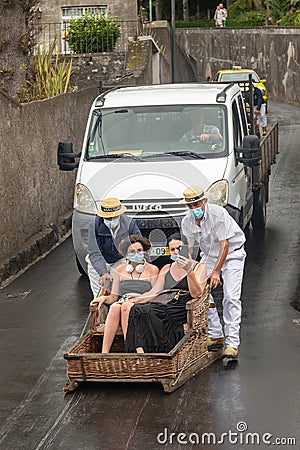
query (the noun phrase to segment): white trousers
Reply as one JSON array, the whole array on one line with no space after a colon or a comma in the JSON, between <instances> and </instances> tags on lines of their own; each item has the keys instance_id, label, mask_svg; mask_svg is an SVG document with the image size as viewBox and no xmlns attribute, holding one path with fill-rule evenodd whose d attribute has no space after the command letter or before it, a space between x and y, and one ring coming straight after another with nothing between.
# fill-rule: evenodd
<instances>
[{"instance_id":1,"label":"white trousers","mask_svg":"<svg viewBox=\"0 0 300 450\"><path fill-rule=\"evenodd\" d=\"M208 337L215 338L219 338L224 336L222 327L218 313L218 312L216 307L211 308L211 306L208 310ZM212 295L210 293L210 298L209 302L214 304L214 300Z\"/></svg>"},{"instance_id":2,"label":"white trousers","mask_svg":"<svg viewBox=\"0 0 300 450\"><path fill-rule=\"evenodd\" d=\"M257 125L258 125L262 127L267 127L267 120L266 109L266 105L264 102L261 106L260 113L257 117Z\"/></svg>"},{"instance_id":3,"label":"white trousers","mask_svg":"<svg viewBox=\"0 0 300 450\"><path fill-rule=\"evenodd\" d=\"M240 301L244 266L246 254L243 248L228 255L222 267L221 272L223 287L223 317L224 325L225 345L238 348L240 341L239 332L242 312L241 299ZM216 308L209 308L208 333L208 337L221 337L220 330L221 325ZM208 274L211 273L215 265L216 261L205 257L200 261L205 263Z\"/></svg>"},{"instance_id":4,"label":"white trousers","mask_svg":"<svg viewBox=\"0 0 300 450\"><path fill-rule=\"evenodd\" d=\"M90 285L93 295L94 298L96 298L101 290L102 286L99 281L100 276L97 272L93 267L88 256L85 259L87 263L88 274ZM114 272L117 267L126 260L122 257L121 259L112 264L107 264L107 272L111 274L112 278L114 276Z\"/></svg>"}]
</instances>

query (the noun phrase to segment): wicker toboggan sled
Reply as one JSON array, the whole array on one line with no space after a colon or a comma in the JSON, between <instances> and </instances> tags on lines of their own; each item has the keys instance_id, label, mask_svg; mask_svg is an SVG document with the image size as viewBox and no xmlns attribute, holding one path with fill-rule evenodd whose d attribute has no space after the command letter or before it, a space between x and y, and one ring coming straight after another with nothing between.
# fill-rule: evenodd
<instances>
[{"instance_id":1,"label":"wicker toboggan sled","mask_svg":"<svg viewBox=\"0 0 300 450\"><path fill-rule=\"evenodd\" d=\"M207 286L202 296L186 303L187 315L187 322L185 326L185 335L169 353L124 353L124 342L122 333L119 328L110 353L106 354L101 353L102 342L104 330L105 313L106 305L101 305L100 312L96 306L90 306L90 330L83 336L76 343L64 356L67 361L67 373L69 381L64 390L70 392L77 388L80 382L161 382L165 393L169 393L175 390L200 371L211 364L217 359L221 357L221 349L214 352L208 352L207 347L208 316L209 298L209 287Z\"/></svg>"}]
</instances>

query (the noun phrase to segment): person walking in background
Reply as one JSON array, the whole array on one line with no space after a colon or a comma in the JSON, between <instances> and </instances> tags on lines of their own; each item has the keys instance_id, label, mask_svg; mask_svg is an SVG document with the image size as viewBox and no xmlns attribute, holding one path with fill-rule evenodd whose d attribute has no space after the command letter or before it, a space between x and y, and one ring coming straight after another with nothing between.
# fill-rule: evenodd
<instances>
[{"instance_id":1,"label":"person walking in background","mask_svg":"<svg viewBox=\"0 0 300 450\"><path fill-rule=\"evenodd\" d=\"M261 127L263 136L267 135L267 106L263 97L262 92L259 88L253 85L253 98L254 112L255 130L255 134L260 138L260 129ZM244 98L246 103L250 105L250 91L248 90L243 93Z\"/></svg>"},{"instance_id":2,"label":"person walking in background","mask_svg":"<svg viewBox=\"0 0 300 450\"><path fill-rule=\"evenodd\" d=\"M214 18L215 24L217 28L221 28L226 26L227 12L226 8L224 8L224 6L221 2L217 7L215 11Z\"/></svg>"},{"instance_id":3,"label":"person walking in background","mask_svg":"<svg viewBox=\"0 0 300 450\"><path fill-rule=\"evenodd\" d=\"M263 97L261 90L257 87L254 87L254 114L256 121L256 133L260 138L260 128L261 126L263 136L267 134L267 111L266 104Z\"/></svg>"},{"instance_id":4,"label":"person walking in background","mask_svg":"<svg viewBox=\"0 0 300 450\"><path fill-rule=\"evenodd\" d=\"M86 261L88 265L88 273L90 284L94 297L97 297L100 289L103 285L106 279L112 280L113 271L120 263L124 261L124 257L119 253L118 248L121 241L130 235L135 234L142 235L135 220L129 217L125 214L126 208L117 198L106 198L101 203L96 215L92 220L89 227L88 238L88 253L86 257Z\"/></svg>"}]
</instances>

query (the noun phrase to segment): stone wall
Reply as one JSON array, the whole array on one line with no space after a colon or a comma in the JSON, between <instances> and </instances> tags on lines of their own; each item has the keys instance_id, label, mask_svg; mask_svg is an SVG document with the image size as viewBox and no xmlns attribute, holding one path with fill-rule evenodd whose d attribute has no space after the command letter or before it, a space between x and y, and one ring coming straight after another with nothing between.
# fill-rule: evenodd
<instances>
[{"instance_id":1,"label":"stone wall","mask_svg":"<svg viewBox=\"0 0 300 450\"><path fill-rule=\"evenodd\" d=\"M114 54L116 53L107 54L103 53L95 53L91 55L80 55L64 56L64 60L72 59L73 72L71 78L71 85L79 87L79 89L84 89L93 86L97 87L100 80L107 82L113 78L117 79L122 77L126 72L126 55L123 53Z\"/></svg>"},{"instance_id":2,"label":"stone wall","mask_svg":"<svg viewBox=\"0 0 300 450\"><path fill-rule=\"evenodd\" d=\"M69 140L73 142L75 151L80 152L87 118L92 101L98 93L97 89L93 88L74 93L58 96L51 99L24 104L19 104L2 92L0 92L0 131L1 153L0 176L0 208L2 217L0 223L0 282L7 277L7 272L11 275L19 271L32 255L28 254L19 261L13 259L13 268L6 263L31 245L27 244L39 233L49 236L49 228L51 233L56 235L51 238L50 247L54 244L53 239L59 239L59 225L69 229L70 225L69 220L72 212L73 196L76 171L72 172L60 172L57 165L57 145L60 140ZM68 230L64 229L62 234ZM47 250L43 248L41 252Z\"/></svg>"},{"instance_id":3,"label":"stone wall","mask_svg":"<svg viewBox=\"0 0 300 450\"><path fill-rule=\"evenodd\" d=\"M167 21L157 21L146 25L144 31L144 33L150 34L158 47L160 51L160 73L161 83L172 83L172 37L171 28ZM176 43L176 82L189 82L196 81L195 67L190 57L182 46L179 40Z\"/></svg>"},{"instance_id":4,"label":"stone wall","mask_svg":"<svg viewBox=\"0 0 300 450\"><path fill-rule=\"evenodd\" d=\"M27 53L30 49L30 39L28 27L26 23L26 15L24 11L24 6L19 2L0 2L0 27L1 31L0 36L0 88L5 90L13 95L20 90L20 86L25 85L26 73L26 67L28 63Z\"/></svg>"},{"instance_id":5,"label":"stone wall","mask_svg":"<svg viewBox=\"0 0 300 450\"><path fill-rule=\"evenodd\" d=\"M196 73L198 81L205 81L208 76L212 77L219 69L228 69L234 65L238 65L256 70L261 78L267 78L267 88L271 99L289 103L299 106L300 102L299 86L300 82L300 28L284 27L263 27L258 28L247 28L239 29L235 28L213 29L177 29L176 37L186 52L196 63Z\"/></svg>"},{"instance_id":6,"label":"stone wall","mask_svg":"<svg viewBox=\"0 0 300 450\"><path fill-rule=\"evenodd\" d=\"M61 58L66 59L72 59L73 73L71 79L71 86L77 86L82 89L92 85L98 87L100 79L104 84L113 85L122 85L126 84L131 85L142 85L156 83L172 83L171 40L171 31L166 21L161 22L155 22L153 26L148 27L145 35L129 39L127 53L96 53L88 55L66 55ZM191 59L185 52L181 45L177 43L176 59L177 61L176 82L187 82L196 81L195 65Z\"/></svg>"},{"instance_id":7,"label":"stone wall","mask_svg":"<svg viewBox=\"0 0 300 450\"><path fill-rule=\"evenodd\" d=\"M61 7L91 7L105 5L107 6L107 11L109 16L116 16L120 18L124 21L129 21L137 19L137 0L126 0L126 2L121 2L118 0L107 0L101 4L93 3L87 1L77 0L64 0L64 3L60 0L53 0L50 2L47 0L40 0L40 7L42 11L40 21L41 24L46 23L61 23L62 19L61 12Z\"/></svg>"}]
</instances>

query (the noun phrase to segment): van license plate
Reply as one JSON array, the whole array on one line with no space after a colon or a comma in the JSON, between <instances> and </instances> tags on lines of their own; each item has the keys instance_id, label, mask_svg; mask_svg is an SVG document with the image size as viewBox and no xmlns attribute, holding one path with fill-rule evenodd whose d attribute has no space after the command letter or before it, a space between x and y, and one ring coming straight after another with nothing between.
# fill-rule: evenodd
<instances>
[{"instance_id":1,"label":"van license plate","mask_svg":"<svg viewBox=\"0 0 300 450\"><path fill-rule=\"evenodd\" d=\"M165 256L169 256L170 254L168 247L162 246L152 246L149 252L150 256L153 257Z\"/></svg>"}]
</instances>

